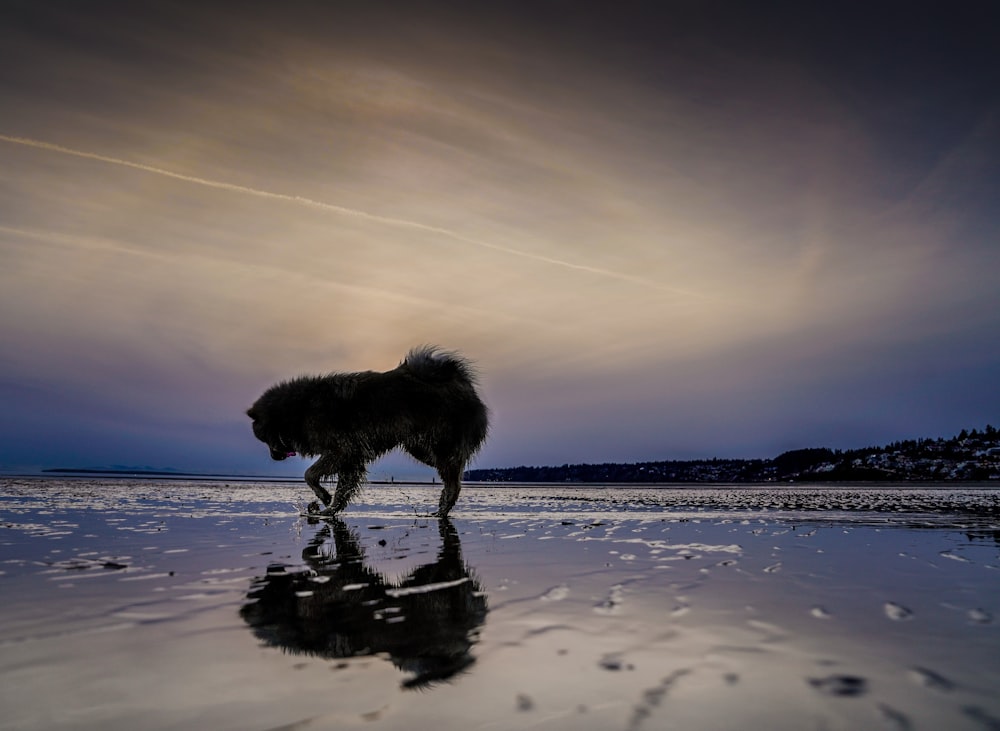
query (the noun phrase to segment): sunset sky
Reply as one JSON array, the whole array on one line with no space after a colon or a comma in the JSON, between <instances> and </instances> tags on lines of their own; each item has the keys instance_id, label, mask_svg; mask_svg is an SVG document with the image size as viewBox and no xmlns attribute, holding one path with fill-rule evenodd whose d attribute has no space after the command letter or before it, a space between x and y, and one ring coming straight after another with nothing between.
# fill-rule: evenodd
<instances>
[{"instance_id":1,"label":"sunset sky","mask_svg":"<svg viewBox=\"0 0 1000 731\"><path fill-rule=\"evenodd\" d=\"M858 447L1000 423L1000 10L994 1L937 3L565 2L136 2L3 0L0 17L0 471L122 465L218 472L301 474L304 462L272 464L243 412L271 382L303 373L393 368L410 346L432 342L475 359L495 427L475 466L767 456L803 446ZM425 474L400 456L376 465L372 478Z\"/></svg>"}]
</instances>

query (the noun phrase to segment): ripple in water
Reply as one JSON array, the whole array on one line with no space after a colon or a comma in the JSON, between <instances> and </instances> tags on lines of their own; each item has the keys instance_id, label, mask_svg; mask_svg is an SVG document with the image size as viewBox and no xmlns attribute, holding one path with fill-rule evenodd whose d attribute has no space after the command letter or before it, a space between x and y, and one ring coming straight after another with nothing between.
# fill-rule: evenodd
<instances>
[{"instance_id":1,"label":"ripple in water","mask_svg":"<svg viewBox=\"0 0 1000 731\"><path fill-rule=\"evenodd\" d=\"M818 691L826 695L841 697L854 697L864 695L867 691L868 684L866 679L858 676L846 675L833 675L823 678L812 678L807 681Z\"/></svg>"},{"instance_id":2,"label":"ripple in water","mask_svg":"<svg viewBox=\"0 0 1000 731\"><path fill-rule=\"evenodd\" d=\"M884 605L884 612L889 619L896 621L907 621L913 619L914 613L906 607L891 601L887 601Z\"/></svg>"},{"instance_id":3,"label":"ripple in water","mask_svg":"<svg viewBox=\"0 0 1000 731\"><path fill-rule=\"evenodd\" d=\"M560 601L566 598L569 594L569 587L565 585L559 585L550 589L539 598L543 601L549 601L551 602Z\"/></svg>"},{"instance_id":4,"label":"ripple in water","mask_svg":"<svg viewBox=\"0 0 1000 731\"><path fill-rule=\"evenodd\" d=\"M935 671L920 667L913 667L908 674L913 681L922 686L931 689L945 692L953 690L955 686L951 681Z\"/></svg>"},{"instance_id":5,"label":"ripple in water","mask_svg":"<svg viewBox=\"0 0 1000 731\"><path fill-rule=\"evenodd\" d=\"M992 614L987 611L980 608L969 610L968 616L971 621L978 624L990 624L993 620Z\"/></svg>"}]
</instances>

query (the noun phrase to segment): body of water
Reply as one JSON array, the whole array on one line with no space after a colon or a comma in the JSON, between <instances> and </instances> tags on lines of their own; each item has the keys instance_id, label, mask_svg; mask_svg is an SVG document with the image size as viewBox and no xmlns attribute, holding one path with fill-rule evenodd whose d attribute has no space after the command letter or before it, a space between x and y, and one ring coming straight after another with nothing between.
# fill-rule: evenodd
<instances>
[{"instance_id":1,"label":"body of water","mask_svg":"<svg viewBox=\"0 0 1000 731\"><path fill-rule=\"evenodd\" d=\"M419 728L460 729L1000 729L1000 489L985 487L654 487L466 486L450 521L424 517L437 503L437 487L423 485L372 486L338 521L312 522L298 514L312 493L303 485L113 479L0 479L0 729L262 729Z\"/></svg>"}]
</instances>

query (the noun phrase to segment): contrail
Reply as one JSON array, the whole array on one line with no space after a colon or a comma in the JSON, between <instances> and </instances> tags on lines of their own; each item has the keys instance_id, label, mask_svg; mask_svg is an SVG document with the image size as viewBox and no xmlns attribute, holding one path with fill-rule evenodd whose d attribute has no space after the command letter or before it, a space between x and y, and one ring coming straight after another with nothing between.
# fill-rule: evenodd
<instances>
[{"instance_id":1,"label":"contrail","mask_svg":"<svg viewBox=\"0 0 1000 731\"><path fill-rule=\"evenodd\" d=\"M580 264L529 252L465 236L449 229L404 219L381 215L315 200L306 197L279 193L180 173L120 158L75 149L36 139L0 134L0 141L130 168L211 188L322 209L339 215L354 217L377 223L434 234L479 247L547 264L615 279L674 294L703 299L704 295L665 285L656 281L607 269Z\"/></svg>"},{"instance_id":2,"label":"contrail","mask_svg":"<svg viewBox=\"0 0 1000 731\"><path fill-rule=\"evenodd\" d=\"M311 274L254 264L242 261L232 261L202 254L181 254L180 259L195 259L206 263L229 267L238 267L247 271L271 273L275 271L288 276L309 278L316 286L326 287L394 300L408 304L441 309L445 307L474 314L481 318L491 318L510 321L522 326L529 324L535 327L541 325L547 330L554 330L545 323L493 310L487 310L464 304L447 303L426 297L405 294L394 290L338 281L325 274L322 278ZM95 251L103 251L158 260L165 262L175 258L158 251L127 246L111 240L60 233L55 231L35 230L12 227L0 224L0 233L66 246L83 247Z\"/></svg>"}]
</instances>

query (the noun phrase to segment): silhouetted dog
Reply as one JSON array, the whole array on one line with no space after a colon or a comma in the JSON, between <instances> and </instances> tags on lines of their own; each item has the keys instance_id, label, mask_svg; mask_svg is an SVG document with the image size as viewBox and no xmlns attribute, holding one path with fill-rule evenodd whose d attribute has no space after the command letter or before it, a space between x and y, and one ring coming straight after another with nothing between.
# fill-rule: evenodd
<instances>
[{"instance_id":1,"label":"silhouetted dog","mask_svg":"<svg viewBox=\"0 0 1000 731\"><path fill-rule=\"evenodd\" d=\"M475 374L470 363L461 356L429 346L412 349L396 369L384 372L335 373L323 376L304 376L270 387L246 413L253 421L253 435L269 446L272 459L281 460L294 454L320 457L305 473L305 480L331 515L342 511L359 490L365 478L368 464L396 447L437 470L444 484L436 516L446 517L459 496L464 468L483 443L488 432L488 411L475 390ZM319 482L336 474L337 484L333 497ZM314 503L309 509L319 511L319 505Z\"/></svg>"},{"instance_id":2,"label":"silhouetted dog","mask_svg":"<svg viewBox=\"0 0 1000 731\"><path fill-rule=\"evenodd\" d=\"M390 581L369 566L357 535L336 517L318 531L302 554L308 568L290 572L282 565L269 566L267 575L254 580L240 614L263 643L294 653L333 659L386 653L396 667L413 675L402 684L409 688L420 688L460 673L475 661L470 650L487 615L487 599L476 576L463 561L459 535L448 519L439 520L441 547L436 561L416 568L400 581Z\"/></svg>"}]
</instances>

